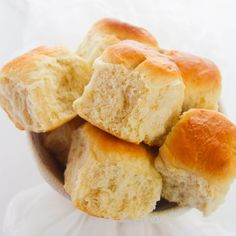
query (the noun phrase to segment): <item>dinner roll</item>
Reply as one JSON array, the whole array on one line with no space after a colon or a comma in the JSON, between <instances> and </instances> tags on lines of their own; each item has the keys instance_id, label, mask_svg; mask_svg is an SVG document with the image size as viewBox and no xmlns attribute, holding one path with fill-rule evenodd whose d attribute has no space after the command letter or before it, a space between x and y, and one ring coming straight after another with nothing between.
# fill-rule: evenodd
<instances>
[{"instance_id":1,"label":"dinner roll","mask_svg":"<svg viewBox=\"0 0 236 236\"><path fill-rule=\"evenodd\" d=\"M122 40L128 39L138 41L156 48L158 48L158 44L154 37L146 30L142 28L134 26L124 22L114 19L105 18L101 20L94 24L87 34L85 38L79 47L77 51L78 55L84 58L92 68L93 63L97 57L99 57L105 49L105 48L118 42Z\"/></svg>"},{"instance_id":2,"label":"dinner roll","mask_svg":"<svg viewBox=\"0 0 236 236\"><path fill-rule=\"evenodd\" d=\"M105 50L101 57L96 60L94 64L94 73L82 96L74 102L73 107L81 117L98 127L124 140L135 143L139 143L143 141L150 145L159 144L162 140L163 136L175 122L182 108L184 93L184 86L181 76L177 67L170 59L147 46L137 42L127 40L109 47Z\"/></svg>"},{"instance_id":3,"label":"dinner roll","mask_svg":"<svg viewBox=\"0 0 236 236\"><path fill-rule=\"evenodd\" d=\"M63 47L56 47L50 48L42 46L20 56L10 62L1 69L0 76L0 104L18 128L35 132L45 132L56 128L70 120L76 116L76 112L72 108L72 102L82 94L84 87L87 84L89 77L88 69L86 63L76 55L71 53Z\"/></svg>"},{"instance_id":4,"label":"dinner roll","mask_svg":"<svg viewBox=\"0 0 236 236\"><path fill-rule=\"evenodd\" d=\"M125 142L95 127L88 123L86 123L74 132L68 162L65 173L65 189L71 197L74 206L91 215L101 217L114 219L133 218L138 218L146 215L151 212L155 208L156 202L160 200L162 181L160 176L154 166L154 155L143 145L138 145Z\"/></svg>"},{"instance_id":5,"label":"dinner roll","mask_svg":"<svg viewBox=\"0 0 236 236\"><path fill-rule=\"evenodd\" d=\"M162 196L172 202L176 202L180 205L193 207L197 208L206 214L210 213L218 207L227 192L232 181L236 175L236 127L222 114L218 112L204 109L192 109L184 113L179 121L169 134L164 144L160 149L159 154L155 162L156 167L161 174L163 179L163 185Z\"/></svg>"},{"instance_id":6,"label":"dinner roll","mask_svg":"<svg viewBox=\"0 0 236 236\"><path fill-rule=\"evenodd\" d=\"M50 153L55 156L58 161L63 165L61 166L66 166L67 159L71 143L73 131L77 129L84 121L78 117L76 117L76 118L54 130L51 131L43 134L43 144Z\"/></svg>"},{"instance_id":7,"label":"dinner roll","mask_svg":"<svg viewBox=\"0 0 236 236\"><path fill-rule=\"evenodd\" d=\"M169 56L176 63L180 70L185 86L185 94L183 106L183 110L185 111L191 108L203 108L217 110L218 108L218 103L219 97L221 90L221 75L216 65L211 61L207 59L198 57L193 55L177 51L165 51L164 53Z\"/></svg>"}]
</instances>

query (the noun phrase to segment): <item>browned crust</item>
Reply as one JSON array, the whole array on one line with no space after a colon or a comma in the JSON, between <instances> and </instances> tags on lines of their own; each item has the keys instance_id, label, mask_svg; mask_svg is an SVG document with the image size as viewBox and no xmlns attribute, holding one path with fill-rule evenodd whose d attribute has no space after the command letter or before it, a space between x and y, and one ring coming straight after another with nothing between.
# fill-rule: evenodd
<instances>
[{"instance_id":1,"label":"browned crust","mask_svg":"<svg viewBox=\"0 0 236 236\"><path fill-rule=\"evenodd\" d=\"M170 57L177 65L182 75L183 80L186 86L190 86L194 88L207 88L220 89L221 87L221 76L220 72L215 64L211 61L207 59L192 55L187 53L172 50L170 51L164 51L164 54L170 56Z\"/></svg>"},{"instance_id":2,"label":"browned crust","mask_svg":"<svg viewBox=\"0 0 236 236\"><path fill-rule=\"evenodd\" d=\"M218 112L204 109L191 109L183 115L178 123L172 130L164 144L160 150L160 155L162 159L168 161L178 168L187 169L203 176L210 181L227 181L233 179L236 175L236 126L232 123L222 114Z\"/></svg>"},{"instance_id":3,"label":"browned crust","mask_svg":"<svg viewBox=\"0 0 236 236\"><path fill-rule=\"evenodd\" d=\"M35 61L41 60L42 59L47 56L51 57L55 57L59 54L68 54L69 52L67 49L61 46L51 48L44 46L40 46L20 56L19 56L12 60L4 66L1 70L2 74L7 73L22 73L22 71L30 71L31 68L35 66Z\"/></svg>"},{"instance_id":4,"label":"browned crust","mask_svg":"<svg viewBox=\"0 0 236 236\"><path fill-rule=\"evenodd\" d=\"M115 19L109 18L104 18L106 19L102 19L96 23L93 27L94 29L103 31L104 32L110 34L115 34L120 40L131 39L129 40L134 40L150 45L150 46L158 48L158 44L156 40L148 31L143 28L135 26Z\"/></svg>"},{"instance_id":5,"label":"browned crust","mask_svg":"<svg viewBox=\"0 0 236 236\"><path fill-rule=\"evenodd\" d=\"M129 40L125 40L118 43L107 48L102 55L102 59L107 62L114 64L123 64L128 67L133 69L142 63L142 70L147 70L146 72L153 76L158 75L158 77L162 76L167 77L171 77L177 79L182 79L178 68L174 62L170 60L167 56L161 54L155 50L150 47L135 41Z\"/></svg>"},{"instance_id":6,"label":"browned crust","mask_svg":"<svg viewBox=\"0 0 236 236\"><path fill-rule=\"evenodd\" d=\"M107 153L105 152L116 153L129 153L131 154L133 158L138 158L142 157L145 159L150 159L151 155L143 144L140 145L127 142L116 137L108 133L107 133L96 127L87 122L79 129L82 129L84 134L85 134L91 137L87 140L90 140L90 145L94 147L94 151L96 149L102 150L102 152ZM98 158L103 158L101 157L103 156L99 155L94 157ZM122 154L121 157L122 159Z\"/></svg>"}]
</instances>

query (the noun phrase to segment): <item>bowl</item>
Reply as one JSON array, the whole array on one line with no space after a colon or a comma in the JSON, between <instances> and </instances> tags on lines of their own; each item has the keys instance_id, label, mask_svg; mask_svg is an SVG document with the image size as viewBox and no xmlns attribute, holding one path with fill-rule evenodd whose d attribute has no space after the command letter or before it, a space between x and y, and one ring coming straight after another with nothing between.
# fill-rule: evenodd
<instances>
[{"instance_id":1,"label":"bowl","mask_svg":"<svg viewBox=\"0 0 236 236\"><path fill-rule=\"evenodd\" d=\"M41 174L49 185L61 195L70 200L70 196L66 193L63 186L64 184L64 172L65 168L60 164L53 154L49 153L47 149L43 146L43 134L38 133L29 132L28 137L31 147L34 153L34 157L38 168ZM182 214L191 209L187 207L179 207L176 203L170 202L162 198L157 204L155 209L147 218L156 220L156 218L161 219L161 218L172 217ZM225 113L221 103L220 103L219 107L219 111Z\"/></svg>"}]
</instances>

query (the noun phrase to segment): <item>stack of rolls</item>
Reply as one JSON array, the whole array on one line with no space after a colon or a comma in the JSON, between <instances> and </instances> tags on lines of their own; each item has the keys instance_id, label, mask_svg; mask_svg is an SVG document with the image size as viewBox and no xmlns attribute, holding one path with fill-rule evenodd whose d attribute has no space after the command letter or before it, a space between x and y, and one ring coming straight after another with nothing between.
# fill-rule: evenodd
<instances>
[{"instance_id":1,"label":"stack of rolls","mask_svg":"<svg viewBox=\"0 0 236 236\"><path fill-rule=\"evenodd\" d=\"M221 204L232 182L236 176L236 127L218 109L221 86L221 75L216 65L210 60L179 51L160 49L157 41L147 30L113 19L102 19L93 25L74 54L61 46L51 48L42 46L14 59L2 68L0 74L0 105L19 129L37 133L43 133L43 144L49 152L54 154L65 168L64 189L70 196L74 206L87 213L94 216L113 219L138 218L146 216L154 210L157 202L162 198L181 206L197 208L207 216Z\"/></svg>"}]
</instances>

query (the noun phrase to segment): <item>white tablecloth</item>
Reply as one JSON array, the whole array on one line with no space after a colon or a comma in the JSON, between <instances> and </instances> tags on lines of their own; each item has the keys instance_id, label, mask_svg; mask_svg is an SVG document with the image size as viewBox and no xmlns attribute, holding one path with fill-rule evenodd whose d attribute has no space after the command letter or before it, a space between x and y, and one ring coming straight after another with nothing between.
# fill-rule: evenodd
<instances>
[{"instance_id":1,"label":"white tablecloth","mask_svg":"<svg viewBox=\"0 0 236 236\"><path fill-rule=\"evenodd\" d=\"M236 123L236 109L235 105L236 83L235 61L236 49L235 45L236 39L236 2L232 0L197 0L171 0L167 1L161 0L121 0L117 1L109 0L49 0L45 1L39 0L0 0L0 67L8 60L20 53L42 44L51 45L63 44L74 51L84 35L93 22L102 17L115 17L144 27L151 31L157 38L161 47L182 50L211 58L221 68L223 79L223 89L222 98L229 116ZM0 203L0 223L2 222L10 199L19 191L33 186L43 182L35 166L24 132L16 130L3 111L0 111L0 144L1 150L0 183L1 188ZM236 191L236 185L234 185L226 200L225 204L208 219L228 230L236 230L235 218L236 206L234 202ZM7 218L11 226L21 224L35 230L35 235L40 228L45 226L47 219L44 215L50 211L55 216L55 209L47 204L47 196L58 198L56 194L48 193L49 189L44 186L37 189L45 193L44 200L46 205L42 205L40 214L35 216L22 218L20 224L18 220ZM15 215L20 216L17 210L32 206L34 199L33 194L36 190L30 190L26 195L28 202L18 199L9 208ZM69 211L68 205L63 201L58 206L60 214ZM79 225L80 215L73 211L70 215L72 222ZM99 230L101 220L93 219L93 226L88 230ZM133 227L131 223L130 230L135 234L142 225ZM187 225L181 223L181 229L188 229ZM63 220L58 215L59 223ZM20 206L21 201L25 204ZM15 235L25 235L23 234L11 234ZM109 234L109 230L104 233ZM76 217L73 221L72 216Z\"/></svg>"},{"instance_id":2,"label":"white tablecloth","mask_svg":"<svg viewBox=\"0 0 236 236\"><path fill-rule=\"evenodd\" d=\"M127 221L123 222L101 219L90 216L73 208L68 200L55 193L48 185L44 184L21 193L15 197L9 205L5 220L4 228L3 228L5 236L87 236L134 236L174 236L178 235L185 236L235 236L236 232L230 232L223 229L222 227L203 218L200 213L194 210L188 212L181 216L156 223L152 223L148 221Z\"/></svg>"}]
</instances>

